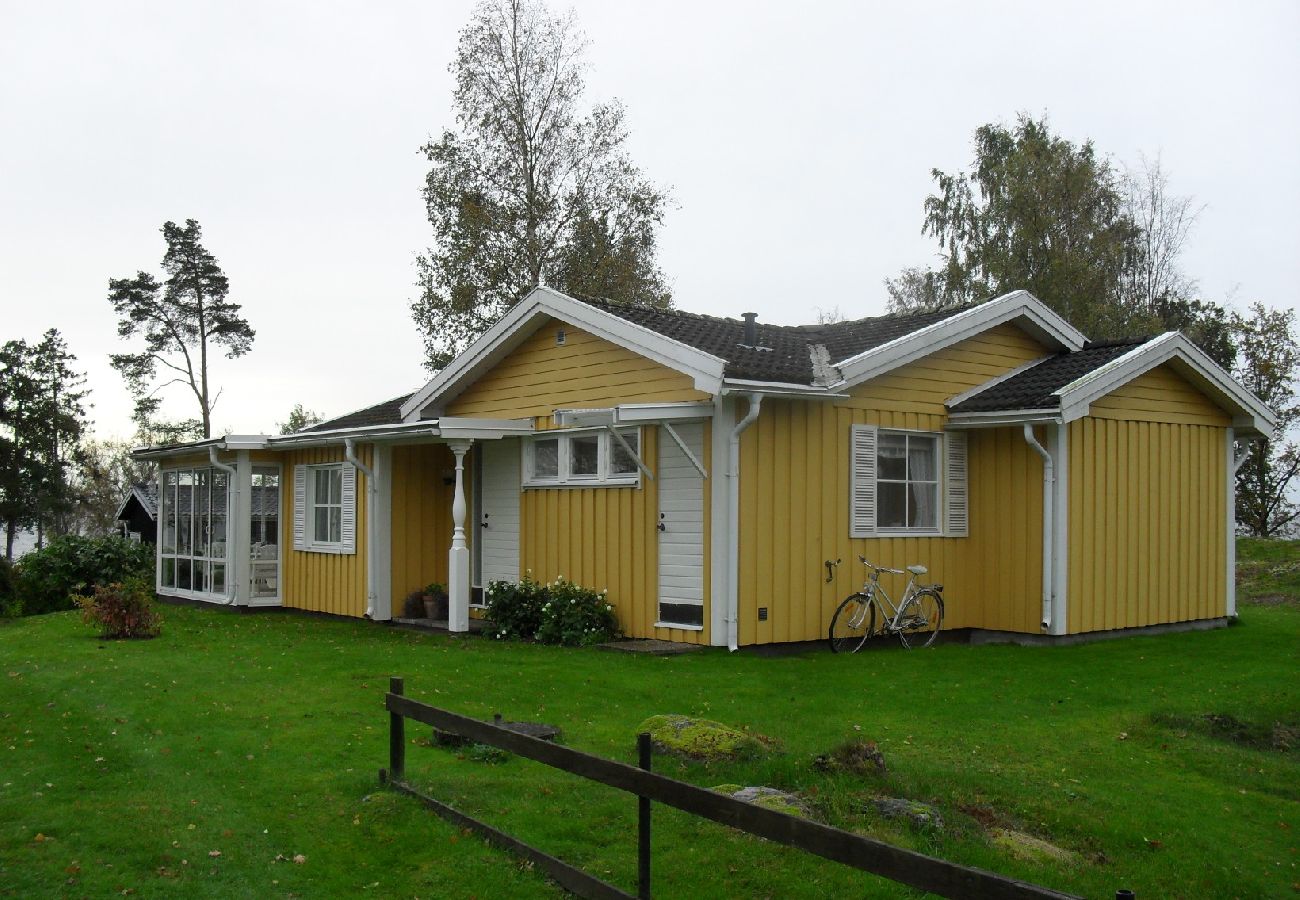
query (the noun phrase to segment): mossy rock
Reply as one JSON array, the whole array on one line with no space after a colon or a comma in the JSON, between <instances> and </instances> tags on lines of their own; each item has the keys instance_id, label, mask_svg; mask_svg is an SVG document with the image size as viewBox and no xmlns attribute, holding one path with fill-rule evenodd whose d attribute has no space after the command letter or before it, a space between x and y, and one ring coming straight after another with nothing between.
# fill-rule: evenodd
<instances>
[{"instance_id":1,"label":"mossy rock","mask_svg":"<svg viewBox=\"0 0 1300 900\"><path fill-rule=\"evenodd\" d=\"M637 732L648 732L651 736L653 749L658 752L703 761L709 761L751 758L761 755L765 749L762 743L753 736L718 722L671 714L652 716L641 723Z\"/></svg>"},{"instance_id":2,"label":"mossy rock","mask_svg":"<svg viewBox=\"0 0 1300 900\"><path fill-rule=\"evenodd\" d=\"M942 816L935 807L918 801L902 798L877 797L872 801L876 811L886 818L906 820L915 827L925 829L943 830L944 824Z\"/></svg>"},{"instance_id":3,"label":"mossy rock","mask_svg":"<svg viewBox=\"0 0 1300 900\"><path fill-rule=\"evenodd\" d=\"M751 786L745 787L729 784L715 786L712 790L732 796L735 799L740 800L775 811L803 818L813 818L812 811L802 798L794 794L763 786Z\"/></svg>"},{"instance_id":4,"label":"mossy rock","mask_svg":"<svg viewBox=\"0 0 1300 900\"><path fill-rule=\"evenodd\" d=\"M1038 863L1051 862L1069 863L1077 861L1079 854L1055 845L1047 841L1029 834L1011 829L996 828L989 832L993 846L1019 860Z\"/></svg>"}]
</instances>

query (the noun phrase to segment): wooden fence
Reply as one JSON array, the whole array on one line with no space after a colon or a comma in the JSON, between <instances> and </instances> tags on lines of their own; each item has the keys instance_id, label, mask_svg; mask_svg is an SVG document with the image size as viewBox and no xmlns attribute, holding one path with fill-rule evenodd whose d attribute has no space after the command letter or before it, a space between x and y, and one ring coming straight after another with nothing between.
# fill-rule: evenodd
<instances>
[{"instance_id":1,"label":"wooden fence","mask_svg":"<svg viewBox=\"0 0 1300 900\"><path fill-rule=\"evenodd\" d=\"M580 896L590 898L626 898L632 895L418 791L405 778L406 718L500 749L638 796L638 898L651 897L650 810L653 801L943 897L997 900L1076 897L976 868L964 866L743 801L652 772L649 734L638 736L640 768L544 741L500 726L436 708L403 696L403 678L393 677L384 705L390 713L390 761L388 770L380 770L380 777L398 791L416 797L440 816L534 863L562 886ZM1133 896L1127 890L1117 896Z\"/></svg>"}]
</instances>

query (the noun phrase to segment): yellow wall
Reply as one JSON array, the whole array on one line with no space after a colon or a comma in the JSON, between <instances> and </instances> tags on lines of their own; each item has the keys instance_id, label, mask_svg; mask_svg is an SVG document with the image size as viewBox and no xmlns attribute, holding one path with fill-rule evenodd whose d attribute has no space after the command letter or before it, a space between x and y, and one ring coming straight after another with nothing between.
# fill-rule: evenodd
<instances>
[{"instance_id":1,"label":"yellow wall","mask_svg":"<svg viewBox=\"0 0 1300 900\"><path fill-rule=\"evenodd\" d=\"M709 595L709 483L704 484L705 509L704 632L657 628L658 566L657 496L655 482L642 476L641 487L525 489L521 509L521 568L538 581L552 581L558 576L598 591L607 588L609 602L615 607L620 625L627 635L695 643L708 643ZM642 430L642 458L653 472L658 465L659 429L645 426ZM705 461L709 459L710 441L706 427Z\"/></svg>"},{"instance_id":2,"label":"yellow wall","mask_svg":"<svg viewBox=\"0 0 1300 900\"><path fill-rule=\"evenodd\" d=\"M1231 418L1167 364L1155 368L1123 385L1111 393L1092 403L1089 413L1094 418L1230 427Z\"/></svg>"},{"instance_id":3,"label":"yellow wall","mask_svg":"<svg viewBox=\"0 0 1300 900\"><path fill-rule=\"evenodd\" d=\"M281 577L283 606L357 617L364 616L367 604L365 575L367 495L365 475L358 470L356 480L356 541L354 554L333 554L299 551L293 548L294 465L319 464L344 461L343 447L296 450L284 453L281 491L283 560ZM357 449L358 458L368 466L372 461L372 447L360 444Z\"/></svg>"},{"instance_id":4,"label":"yellow wall","mask_svg":"<svg viewBox=\"0 0 1300 900\"><path fill-rule=\"evenodd\" d=\"M1157 368L1093 403L1089 416L1069 424L1070 458L1069 628L1072 633L1224 616L1226 607L1226 430L1230 418L1167 366Z\"/></svg>"},{"instance_id":5,"label":"yellow wall","mask_svg":"<svg viewBox=\"0 0 1300 900\"><path fill-rule=\"evenodd\" d=\"M455 468L454 454L444 445L395 446L392 451L391 538L391 564L392 608L394 617L402 615L402 605L407 595L433 582L446 584L448 579L448 556L452 535L451 505L455 487L443 485L442 472ZM472 539L474 529L467 526L467 532ZM466 484L472 484L467 467Z\"/></svg>"},{"instance_id":6,"label":"yellow wall","mask_svg":"<svg viewBox=\"0 0 1300 900\"><path fill-rule=\"evenodd\" d=\"M931 569L927 581L945 583L946 628L979 627L1038 632L1041 599L1041 463L1015 428L972 433L969 440L970 538L925 537L849 539L849 445L851 424L873 424L887 428L941 431L946 423L945 400L1046 353L1039 343L1014 326L1003 325L852 389L850 398L836 401L764 401L758 421L741 437L740 644L812 640L825 637L836 603L861 585L865 571L856 559L860 553L876 564L899 568L918 562ZM907 579L884 575L887 590L899 598ZM826 560L842 559L831 584L825 583ZM768 620L758 621L758 607L768 607Z\"/></svg>"},{"instance_id":7,"label":"yellow wall","mask_svg":"<svg viewBox=\"0 0 1300 900\"><path fill-rule=\"evenodd\" d=\"M550 319L505 359L446 406L445 415L495 418L550 417L555 407L602 407L625 403L665 401L708 400L709 396L694 389L692 378L570 325ZM555 345L556 330L562 326L566 333L565 345Z\"/></svg>"}]
</instances>

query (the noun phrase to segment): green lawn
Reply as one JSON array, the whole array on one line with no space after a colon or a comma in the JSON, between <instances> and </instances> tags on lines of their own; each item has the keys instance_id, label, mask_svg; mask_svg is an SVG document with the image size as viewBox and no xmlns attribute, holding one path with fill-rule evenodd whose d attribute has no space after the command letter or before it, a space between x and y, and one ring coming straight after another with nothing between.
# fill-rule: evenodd
<instances>
[{"instance_id":1,"label":"green lawn","mask_svg":"<svg viewBox=\"0 0 1300 900\"><path fill-rule=\"evenodd\" d=\"M405 676L408 695L474 716L539 719L561 725L568 745L631 762L637 723L651 714L683 711L746 727L779 741L780 752L765 760L710 767L656 760L658 769L700 784L758 784L802 791L827 820L954 860L1099 898L1129 886L1141 897L1293 896L1296 890L1300 768L1293 742L1300 722L1300 606L1278 600L1296 549L1245 545L1243 595L1274 597L1264 605L1243 605L1239 624L1229 629L1050 649L951 645L910 653L890 647L848 658L820 652L777 658L711 651L665 659L421 635L370 624L302 616L168 608L162 637L145 642L101 642L70 613L0 623L0 896L270 896L497 897L556 893L542 877L378 785L376 774L387 758L387 718L381 700L390 673ZM515 758L496 764L445 750L412 745L407 754L408 777L449 802L630 890L635 888L635 798ZM664 809L656 810L655 875L658 896L911 896L906 889ZM813 757L855 734L878 740L890 766L884 778L824 774L811 766ZM991 845L979 821L999 822L1048 839L1078 855L1067 864L1017 861ZM873 793L936 803L948 822L942 834L915 832L864 811Z\"/></svg>"}]
</instances>

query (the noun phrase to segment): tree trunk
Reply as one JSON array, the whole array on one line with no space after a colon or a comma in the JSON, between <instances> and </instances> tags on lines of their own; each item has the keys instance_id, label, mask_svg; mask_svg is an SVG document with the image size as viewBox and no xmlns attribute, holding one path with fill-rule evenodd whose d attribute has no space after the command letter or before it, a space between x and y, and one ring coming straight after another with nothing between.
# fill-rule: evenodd
<instances>
[{"instance_id":1,"label":"tree trunk","mask_svg":"<svg viewBox=\"0 0 1300 900\"><path fill-rule=\"evenodd\" d=\"M6 558L9 562L13 562L13 551L16 535L16 520L11 518L6 521Z\"/></svg>"}]
</instances>

